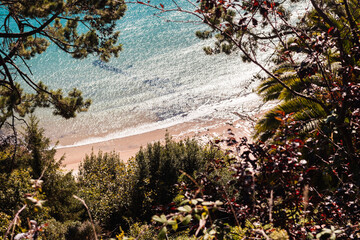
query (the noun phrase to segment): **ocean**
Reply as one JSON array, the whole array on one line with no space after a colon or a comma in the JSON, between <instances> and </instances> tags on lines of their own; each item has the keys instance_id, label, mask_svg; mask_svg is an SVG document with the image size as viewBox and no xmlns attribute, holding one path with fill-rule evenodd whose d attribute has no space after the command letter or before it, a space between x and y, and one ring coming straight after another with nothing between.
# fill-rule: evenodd
<instances>
[{"instance_id":1,"label":"ocean","mask_svg":"<svg viewBox=\"0 0 360 240\"><path fill-rule=\"evenodd\" d=\"M92 104L88 112L78 114L77 118L65 120L57 116L52 116L50 109L37 110L37 115L46 134L54 142L59 141L59 147L83 145L138 134L157 129L169 127L179 123L197 121L210 121L214 119L235 119L239 117L233 113L247 114L256 112L261 104L261 100L254 91L257 83L252 76L260 71L253 64L244 64L238 54L228 55L221 54L209 56L205 54L202 48L212 44L212 40L203 41L195 37L196 30L204 29L203 25L180 22L167 22L162 19L153 16L154 11L141 5L129 5L125 17L118 22L117 28L121 33L120 41L123 45L123 50L118 58L113 58L107 63L101 62L95 56L82 60L73 59L55 47L51 47L44 53L32 59L29 63L33 73L32 78L36 81L42 81L53 89L62 88L65 92L75 87L81 90L86 98L92 99ZM173 13L167 17L186 21L192 20L189 16Z\"/></svg>"}]
</instances>

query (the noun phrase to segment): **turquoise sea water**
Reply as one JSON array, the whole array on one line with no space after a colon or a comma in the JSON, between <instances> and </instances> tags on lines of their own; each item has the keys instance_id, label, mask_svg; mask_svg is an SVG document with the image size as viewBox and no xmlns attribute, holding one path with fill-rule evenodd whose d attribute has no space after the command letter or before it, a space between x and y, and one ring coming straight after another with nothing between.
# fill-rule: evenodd
<instances>
[{"instance_id":1,"label":"turquoise sea water","mask_svg":"<svg viewBox=\"0 0 360 240\"><path fill-rule=\"evenodd\" d=\"M94 57L83 60L76 60L65 54L53 46L45 53L32 60L29 64L33 72L33 79L37 81L41 80L53 88L62 88L66 91L75 87L81 89L85 97L92 99L93 103L89 111L78 115L75 119L66 120L51 116L51 110L42 110L38 112L41 122L47 133L54 140L60 140L60 145L64 145L61 140L67 139L66 144L78 145L121 137L144 132L160 128L165 128L178 123L196 120L227 119L236 117L232 112L246 113L250 111L255 111L260 101L253 91L255 84L251 77L260 70L251 65L242 63L241 58L236 54L229 56L222 55L208 56L204 54L202 47L212 43L197 39L194 32L205 26L185 23L169 23L153 16L151 10L140 5L130 5L125 17L118 23L117 27L121 32L121 41L124 49L118 58L111 59L110 63L103 63ZM170 17L187 20L188 16L173 13Z\"/></svg>"}]
</instances>

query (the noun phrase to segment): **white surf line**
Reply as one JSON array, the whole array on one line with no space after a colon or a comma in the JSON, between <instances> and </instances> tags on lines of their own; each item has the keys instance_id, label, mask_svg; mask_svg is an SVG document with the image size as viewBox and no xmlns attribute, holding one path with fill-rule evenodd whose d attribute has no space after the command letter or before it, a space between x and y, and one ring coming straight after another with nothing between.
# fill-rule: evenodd
<instances>
[{"instance_id":1,"label":"white surf line","mask_svg":"<svg viewBox=\"0 0 360 240\"><path fill-rule=\"evenodd\" d=\"M70 145L61 145L55 146L55 149L61 149L68 148L77 147L109 141L142 134L162 129L168 128L174 126L178 124L189 122L193 120L198 119L202 117L210 116L217 111L217 109L233 105L238 105L241 103L245 103L249 101L256 101L260 98L255 93L251 93L237 99L230 99L210 106L204 105L195 111L190 112L187 116L183 117L176 117L157 122L126 129L126 130L109 134L103 137L96 137L90 138L76 142Z\"/></svg>"}]
</instances>

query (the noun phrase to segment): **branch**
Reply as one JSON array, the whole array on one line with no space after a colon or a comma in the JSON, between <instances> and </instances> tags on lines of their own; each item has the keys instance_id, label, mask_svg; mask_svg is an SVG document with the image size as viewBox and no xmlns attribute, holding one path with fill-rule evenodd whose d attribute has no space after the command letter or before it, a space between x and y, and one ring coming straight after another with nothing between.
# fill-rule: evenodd
<instances>
[{"instance_id":1,"label":"branch","mask_svg":"<svg viewBox=\"0 0 360 240\"><path fill-rule=\"evenodd\" d=\"M161 12L157 14L160 14L168 12L181 12L189 14L194 16L202 20L203 20L203 18L193 11L186 10L182 8L177 4L176 3L177 8L168 9L164 9L155 5L150 4L145 2L139 1L126 1L125 4L140 4L151 8L156 9L160 11Z\"/></svg>"},{"instance_id":2,"label":"branch","mask_svg":"<svg viewBox=\"0 0 360 240\"><path fill-rule=\"evenodd\" d=\"M348 16L348 20L350 24L352 35L353 33L353 41L359 45L359 37L356 30L357 30L357 25L353 18L352 14L350 12L349 6L347 0L344 0L345 9Z\"/></svg>"},{"instance_id":3,"label":"branch","mask_svg":"<svg viewBox=\"0 0 360 240\"><path fill-rule=\"evenodd\" d=\"M3 38L22 38L26 37L39 33L45 28L56 18L57 18L60 13L56 13L44 23L39 27L33 30L28 32L16 33L0 33L0 37Z\"/></svg>"},{"instance_id":4,"label":"branch","mask_svg":"<svg viewBox=\"0 0 360 240\"><path fill-rule=\"evenodd\" d=\"M94 233L95 240L98 240L96 230L91 214L89 209L87 205L84 200L79 197L75 195L73 195L74 198L78 200L84 205L87 210L92 226Z\"/></svg>"},{"instance_id":5,"label":"branch","mask_svg":"<svg viewBox=\"0 0 360 240\"><path fill-rule=\"evenodd\" d=\"M290 35L295 33L292 31L279 32L279 33L275 35L261 36L258 35L249 31L248 33L252 36L257 40L268 40L277 38L280 33L283 35Z\"/></svg>"},{"instance_id":6,"label":"branch","mask_svg":"<svg viewBox=\"0 0 360 240\"><path fill-rule=\"evenodd\" d=\"M9 234L12 227L17 221L19 218L20 213L27 207L27 204L23 204L25 205L15 214L15 216L9 226L4 236L2 237L5 239L6 239L8 234Z\"/></svg>"},{"instance_id":7,"label":"branch","mask_svg":"<svg viewBox=\"0 0 360 240\"><path fill-rule=\"evenodd\" d=\"M320 16L331 26L335 28L338 26L323 12L325 11L322 11L315 1L316 0L310 0L311 2L311 3Z\"/></svg>"},{"instance_id":8,"label":"branch","mask_svg":"<svg viewBox=\"0 0 360 240\"><path fill-rule=\"evenodd\" d=\"M292 89L287 85L280 79L274 75L271 71L266 68L252 57L243 47L240 41L240 43L235 40L231 35L223 31L218 27L216 25L212 24L208 21L207 20L207 24L208 24L213 28L222 33L232 42L236 45L241 52L252 62L259 67L267 74L272 78L276 80L277 82L289 91L294 95L308 100L317 103L322 106L325 111L329 114L330 114L330 112L324 103L316 99L298 92Z\"/></svg>"}]
</instances>

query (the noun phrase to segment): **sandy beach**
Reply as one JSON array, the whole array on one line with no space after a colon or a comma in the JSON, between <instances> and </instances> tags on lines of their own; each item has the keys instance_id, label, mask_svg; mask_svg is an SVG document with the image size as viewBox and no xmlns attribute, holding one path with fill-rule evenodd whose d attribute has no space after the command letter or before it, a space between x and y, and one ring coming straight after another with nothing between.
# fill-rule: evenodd
<instances>
[{"instance_id":1,"label":"sandy beach","mask_svg":"<svg viewBox=\"0 0 360 240\"><path fill-rule=\"evenodd\" d=\"M76 171L80 163L84 158L86 154L90 154L92 151L96 153L100 150L104 152L109 152L114 151L120 154L120 158L125 161L134 156L135 156L141 147L146 147L147 144L157 141L163 141L167 132L176 141L188 138L195 138L206 144L211 139L213 139L227 136L229 129L234 133L236 137L248 136L252 135L250 131L254 123L248 119L240 119L235 121L223 119L217 119L219 120L205 121L198 121L182 123L168 128L160 129L140 134L101 142L78 146L62 148L58 148L56 156L58 160L61 156L65 156L64 167L67 170L72 170Z\"/></svg>"}]
</instances>

